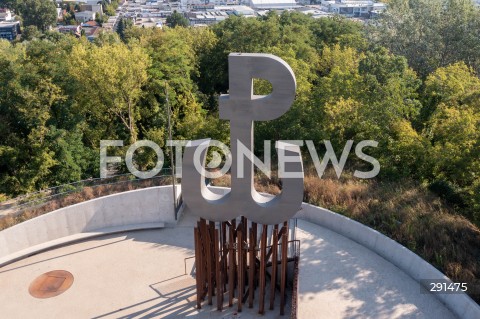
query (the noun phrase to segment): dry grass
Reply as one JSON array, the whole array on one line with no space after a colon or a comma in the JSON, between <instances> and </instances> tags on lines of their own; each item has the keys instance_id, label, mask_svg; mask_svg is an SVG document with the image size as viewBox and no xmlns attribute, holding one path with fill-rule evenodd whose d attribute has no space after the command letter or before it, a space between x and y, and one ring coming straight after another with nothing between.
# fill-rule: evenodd
<instances>
[{"instance_id":1,"label":"dry grass","mask_svg":"<svg viewBox=\"0 0 480 319\"><path fill-rule=\"evenodd\" d=\"M274 175L270 180L264 176L255 176L255 188L257 191L272 194L278 194L281 190L280 185L278 180ZM228 174L216 179L210 181L213 186L230 187L231 183L231 176Z\"/></svg>"},{"instance_id":2,"label":"dry grass","mask_svg":"<svg viewBox=\"0 0 480 319\"><path fill-rule=\"evenodd\" d=\"M13 215L9 215L0 219L0 230L7 228L22 222L55 210L61 208L96 198L104 196L127 191L155 186L167 185L171 184L171 178L165 177L166 178L126 181L113 184L101 185L90 187L85 187L80 191L56 197L44 203L26 209L19 214Z\"/></svg>"}]
</instances>

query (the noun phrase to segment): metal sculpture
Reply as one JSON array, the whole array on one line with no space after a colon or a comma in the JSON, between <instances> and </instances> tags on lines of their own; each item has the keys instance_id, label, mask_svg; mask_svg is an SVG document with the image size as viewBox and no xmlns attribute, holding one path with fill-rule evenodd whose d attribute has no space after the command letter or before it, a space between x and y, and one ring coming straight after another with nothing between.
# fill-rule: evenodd
<instances>
[{"instance_id":1,"label":"metal sculpture","mask_svg":"<svg viewBox=\"0 0 480 319\"><path fill-rule=\"evenodd\" d=\"M229 57L229 94L220 96L219 112L221 118L229 120L231 128L230 139L232 159L231 176L231 191L225 195L218 195L209 190L205 182L205 178L195 165L195 157L201 160L200 166L204 167L206 153L210 140L199 140L188 143L184 153L182 175L182 187L183 199L186 205L193 208L191 212L202 218L213 221L223 221L230 220L239 216L244 216L255 222L263 224L277 224L289 219L299 210L303 197L303 165L299 146L283 142L276 142L277 149L284 154L288 161L279 163L286 173L295 177L282 178L282 193L272 198L258 193L254 188L253 145L253 122L277 119L289 109L295 97L296 82L293 72L286 62L275 56L267 54L257 54L231 53ZM272 93L265 96L253 95L253 78L259 78L267 80L272 84ZM245 147L251 154L249 160L243 160L240 168L238 162L239 150Z\"/></svg>"},{"instance_id":2,"label":"metal sculpture","mask_svg":"<svg viewBox=\"0 0 480 319\"><path fill-rule=\"evenodd\" d=\"M215 194L206 185L204 173L205 159L210 140L199 140L188 143L184 153L182 175L182 190L184 203L190 208L191 212L201 218L194 230L195 247L197 297L197 307L201 308L205 298L211 306L215 296L218 311L223 309L224 298L228 299L228 306L233 307L235 297L238 311L242 311L243 304L248 300L248 307L252 308L254 304L255 290L259 287L258 298L259 313L264 314L267 302L270 309L274 308L276 290L280 291L280 315L285 313L287 277L287 263L296 260L298 255L288 257L289 244L296 241L289 241L289 226L287 221L300 209L303 197L303 167L299 146L283 142L277 142L276 146L279 152L279 166L285 174L280 177L282 181L282 194L273 197L260 194L254 188L253 122L273 120L281 116L290 108L295 96L296 83L293 72L286 62L275 56L267 54L255 54L233 53L229 55L229 94L220 96L220 118L229 120L231 129L230 138L232 159L230 192L224 195ZM272 93L265 96L253 95L253 81L256 77L267 80L272 84ZM267 286L267 276L270 280L270 287ZM248 159L240 158L247 153ZM269 301L265 300L268 293Z\"/></svg>"},{"instance_id":3,"label":"metal sculpture","mask_svg":"<svg viewBox=\"0 0 480 319\"><path fill-rule=\"evenodd\" d=\"M280 315L285 314L287 281L287 263L296 261L299 256L295 253L289 256L289 247L295 247L294 252L298 250L298 241L289 239L289 226L288 222L275 226L259 225L242 217L238 224L236 220L229 221L218 224L201 219L194 230L196 266L197 309L201 309L203 300L207 301L208 305L212 305L215 296L217 309L222 311L224 304L224 297L228 299L228 306L233 307L235 299L238 313L242 311L243 304L248 302L248 307L253 309L255 291L258 287L258 312L264 315L266 307L266 295L269 294L269 309L273 311L276 293L280 292ZM267 276L270 281L270 286L266 285Z\"/></svg>"}]
</instances>

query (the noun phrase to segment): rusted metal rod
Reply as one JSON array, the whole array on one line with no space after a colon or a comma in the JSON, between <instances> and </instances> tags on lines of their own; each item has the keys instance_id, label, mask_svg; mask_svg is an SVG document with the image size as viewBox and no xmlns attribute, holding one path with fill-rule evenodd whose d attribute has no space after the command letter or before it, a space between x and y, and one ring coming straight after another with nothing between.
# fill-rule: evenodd
<instances>
[{"instance_id":1,"label":"rusted metal rod","mask_svg":"<svg viewBox=\"0 0 480 319\"><path fill-rule=\"evenodd\" d=\"M219 248L220 241L219 238L219 230L215 230L214 250L215 254L215 262L218 270L216 273L216 286L217 306L217 310L221 311L223 308L223 286L221 282L221 271L220 273L221 265L221 260Z\"/></svg>"},{"instance_id":2,"label":"rusted metal rod","mask_svg":"<svg viewBox=\"0 0 480 319\"><path fill-rule=\"evenodd\" d=\"M196 271L195 276L196 280L197 304L197 309L201 309L201 270L202 268L200 264L200 257L201 253L199 247L200 243L199 236L199 229L196 227L194 230L195 251L196 259Z\"/></svg>"},{"instance_id":3,"label":"rusted metal rod","mask_svg":"<svg viewBox=\"0 0 480 319\"><path fill-rule=\"evenodd\" d=\"M260 282L259 305L259 313L264 315L265 311L265 275L266 271L265 267L266 261L265 262L266 253L267 231L268 230L267 225L263 225L263 228L261 240L261 245L260 270L259 278Z\"/></svg>"},{"instance_id":4,"label":"rusted metal rod","mask_svg":"<svg viewBox=\"0 0 480 319\"><path fill-rule=\"evenodd\" d=\"M249 289L248 299L249 303L249 308L253 308L254 290L255 290L254 285L255 285L254 280L256 267L255 256L254 252L255 252L254 234L252 230L252 228L250 228L250 232L249 233L250 237L249 248L249 273L248 277L249 285L248 283Z\"/></svg>"},{"instance_id":5,"label":"rusted metal rod","mask_svg":"<svg viewBox=\"0 0 480 319\"><path fill-rule=\"evenodd\" d=\"M234 262L235 264L234 255L234 246L233 231L233 227L230 227L229 232L229 239L228 246L229 244L228 257L229 261L228 263L229 273L228 277L229 291L229 307L233 307L234 289L234 283L235 271Z\"/></svg>"},{"instance_id":6,"label":"rusted metal rod","mask_svg":"<svg viewBox=\"0 0 480 319\"><path fill-rule=\"evenodd\" d=\"M272 226L271 233L268 225L262 225L259 232L257 224L249 222L246 218L242 217L238 222L234 219L229 222L217 223L200 218L194 230L197 300L197 308L201 309L203 300L212 305L215 298L217 310L222 311L225 294L228 293L228 306L232 307L237 298L237 311L242 312L244 302L251 309L254 305L256 287L261 286L258 293L259 303L259 314L265 314L265 296L269 293L269 309L274 310L277 288L280 292L280 314L285 314L287 273L288 262L295 258L288 258L289 233L288 222L284 222L281 228L277 225ZM269 289L267 292L266 279L270 279ZM271 271L267 272L268 267L272 267ZM260 235L260 243L256 240Z\"/></svg>"},{"instance_id":7,"label":"rusted metal rod","mask_svg":"<svg viewBox=\"0 0 480 319\"><path fill-rule=\"evenodd\" d=\"M285 221L283 229L285 229L285 232L283 232L282 237L282 252L281 259L282 257L281 270L281 282L280 286L281 294L280 299L281 297L280 306L280 315L284 315L285 313L285 301L286 297L285 292L287 276L287 265L288 243L288 223L286 222Z\"/></svg>"},{"instance_id":8,"label":"rusted metal rod","mask_svg":"<svg viewBox=\"0 0 480 319\"><path fill-rule=\"evenodd\" d=\"M274 310L274 306L276 282L277 264L278 242L278 225L275 225L275 226L273 230L272 253L272 260L271 264L272 264L271 278L270 299L270 310Z\"/></svg>"},{"instance_id":9,"label":"rusted metal rod","mask_svg":"<svg viewBox=\"0 0 480 319\"><path fill-rule=\"evenodd\" d=\"M238 286L237 307L237 311L240 312L242 311L242 302L244 285L244 281L243 274L244 276L243 267L243 232L243 226L241 222L240 224L237 231L238 244L237 242L238 266Z\"/></svg>"}]
</instances>

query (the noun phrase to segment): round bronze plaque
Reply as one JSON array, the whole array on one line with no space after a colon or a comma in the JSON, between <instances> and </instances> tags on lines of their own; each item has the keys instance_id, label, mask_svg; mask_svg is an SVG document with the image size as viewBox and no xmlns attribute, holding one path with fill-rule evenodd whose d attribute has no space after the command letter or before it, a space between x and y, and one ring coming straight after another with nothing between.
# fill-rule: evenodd
<instances>
[{"instance_id":1,"label":"round bronze plaque","mask_svg":"<svg viewBox=\"0 0 480 319\"><path fill-rule=\"evenodd\" d=\"M33 297L38 298L49 298L57 296L61 294L70 288L74 280L73 276L70 272L62 270L55 270L43 274L38 277L30 284L29 288L29 292Z\"/></svg>"}]
</instances>

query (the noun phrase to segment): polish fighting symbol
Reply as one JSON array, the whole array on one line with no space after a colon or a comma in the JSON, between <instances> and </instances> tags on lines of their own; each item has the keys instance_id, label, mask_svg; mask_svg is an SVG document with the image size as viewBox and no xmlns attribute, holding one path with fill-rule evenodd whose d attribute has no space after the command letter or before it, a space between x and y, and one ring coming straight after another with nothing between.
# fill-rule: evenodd
<instances>
[{"instance_id":1,"label":"polish fighting symbol","mask_svg":"<svg viewBox=\"0 0 480 319\"><path fill-rule=\"evenodd\" d=\"M286 62L275 56L267 54L230 53L229 58L229 95L220 95L219 106L220 118L230 120L230 137L232 161L231 172L231 191L224 195L218 195L206 186L205 177L195 168L195 158L201 161L200 166L204 167L209 140L192 141L187 144L183 157L182 184L183 200L194 214L211 221L227 221L242 215L255 222L263 224L277 224L289 219L300 209L303 198L303 165L299 146L283 142L277 142L276 147L279 154L279 165L284 173L282 180L282 193L272 198L265 196L257 192L254 187L253 146L253 122L273 120L284 114L290 107L295 97L296 81L292 70ZM267 79L272 85L272 93L265 96L253 95L253 78ZM238 151L246 148L251 155L245 160L238 159L245 154Z\"/></svg>"}]
</instances>

